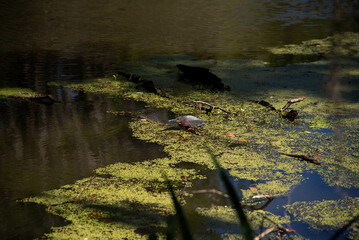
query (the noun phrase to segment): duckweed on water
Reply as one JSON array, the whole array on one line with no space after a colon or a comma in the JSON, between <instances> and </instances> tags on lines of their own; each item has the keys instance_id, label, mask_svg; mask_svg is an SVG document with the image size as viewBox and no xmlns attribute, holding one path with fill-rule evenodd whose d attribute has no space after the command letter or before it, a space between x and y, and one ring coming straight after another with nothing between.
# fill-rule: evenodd
<instances>
[{"instance_id":1,"label":"duckweed on water","mask_svg":"<svg viewBox=\"0 0 359 240\"><path fill-rule=\"evenodd\" d=\"M359 33L348 32L343 34L338 34L322 39L316 39L312 40L304 41L300 45L292 44L286 45L282 47L270 48L268 50L274 54L307 55L330 54L347 55L351 55L358 56L359 52Z\"/></svg>"},{"instance_id":2,"label":"duckweed on water","mask_svg":"<svg viewBox=\"0 0 359 240\"><path fill-rule=\"evenodd\" d=\"M326 183L331 186L350 187L358 188L358 150L355 143L358 138L358 128L351 123L358 123L357 103L338 104L319 95L317 90L312 85L307 89L298 87L298 82L313 83L315 87L328 73L322 62L317 69L314 64L304 64L279 68L274 70L256 62L235 61L232 66L230 62L217 63L225 69L236 69L239 74L249 74L242 82L256 81L258 86L252 96L243 90L243 86L235 87L232 93L217 93L193 90L186 87L174 90L170 88L166 89L170 99L136 89L135 85L121 78L107 78L75 83L65 82L55 83L74 89L144 102L150 107L166 108L178 116L188 114L194 115L204 120L206 124L198 129L204 136L201 136L131 113L134 117L129 126L133 132L133 136L144 141L156 143L163 146L167 157L138 163L118 163L96 170L96 175L25 200L46 205L49 212L59 215L70 221L68 226L57 228L46 236L53 238L97 238L106 239L126 238L131 239L144 238L153 231L161 233L163 238L166 216L175 212L161 173L165 172L175 187L180 191L186 185L188 189L199 179L207 178L200 169L215 169L207 150L207 146L233 178L250 180L258 190L241 189L245 206L253 204L252 196L260 194L279 196L290 194L291 189L302 182L304 173L318 172ZM220 206L211 209L197 208L197 213L207 219L208 228L221 228L221 237L230 239L238 236L238 230L232 232L215 224L219 222L231 224L236 221L232 209ZM299 117L294 123L281 118L279 114L247 100L261 96L260 100L269 101L279 110L288 100L303 95L307 97L305 101L291 106L299 111ZM251 222L256 230L260 229L263 215L277 223L289 223L289 217L277 216L265 211L248 212ZM239 115L228 115L218 110L209 115L185 103L191 104L196 100L205 101L224 108ZM323 165L317 166L279 153L305 154L315 156ZM201 168L180 168L185 163L193 163ZM301 208L296 208L298 213L291 212L296 217L301 214ZM311 74L302 74L309 69ZM265 222L264 227L273 225ZM274 86L277 79L280 86ZM339 207L343 202L337 201ZM226 71L221 74L226 77ZM112 111L113 114L122 114Z\"/></svg>"},{"instance_id":3,"label":"duckweed on water","mask_svg":"<svg viewBox=\"0 0 359 240\"><path fill-rule=\"evenodd\" d=\"M214 227L209 231L216 231L217 228L220 233L220 229L226 229L226 233L221 232L219 235L222 239L243 239L239 231L238 226L238 222L235 210L229 207L223 206L217 206L209 209L205 208L200 208L196 209L197 213L202 217L206 219L208 225L209 225ZM280 217L265 211L259 210L258 211L248 212L247 216L252 225L254 229L267 228L273 227L274 223L279 224L285 224L290 223L289 216L284 217ZM203 229L203 235L209 229Z\"/></svg>"},{"instance_id":4,"label":"duckweed on water","mask_svg":"<svg viewBox=\"0 0 359 240\"><path fill-rule=\"evenodd\" d=\"M314 201L308 202L297 202L286 206L287 210L299 221L305 222L315 229L326 230L326 231L336 229L337 227L342 225L350 220L355 216L359 214L359 203L356 199L348 198L336 201L332 200ZM350 227L352 231L351 236L352 239L358 239L359 235L359 223L355 223Z\"/></svg>"},{"instance_id":5,"label":"duckweed on water","mask_svg":"<svg viewBox=\"0 0 359 240\"><path fill-rule=\"evenodd\" d=\"M2 98L17 97L21 98L34 97L38 95L36 92L30 89L26 88L0 88L0 99Z\"/></svg>"}]
</instances>

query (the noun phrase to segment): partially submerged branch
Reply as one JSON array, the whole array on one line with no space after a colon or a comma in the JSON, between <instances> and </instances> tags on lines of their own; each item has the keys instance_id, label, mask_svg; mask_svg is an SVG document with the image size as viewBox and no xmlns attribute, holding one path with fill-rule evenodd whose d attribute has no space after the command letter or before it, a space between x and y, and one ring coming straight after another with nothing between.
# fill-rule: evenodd
<instances>
[{"instance_id":1,"label":"partially submerged branch","mask_svg":"<svg viewBox=\"0 0 359 240\"><path fill-rule=\"evenodd\" d=\"M229 198L229 196L225 193L222 192L215 189L204 189L200 190L194 190L189 193L195 194L204 193L210 193L220 195L224 197Z\"/></svg>"},{"instance_id":2,"label":"partially submerged branch","mask_svg":"<svg viewBox=\"0 0 359 240\"><path fill-rule=\"evenodd\" d=\"M222 108L223 107L216 106L206 102L202 101L193 101L195 104L196 109L202 109L203 105L209 106L209 108L208 112L213 113L214 110L217 109L218 109L228 114L234 115L238 115L237 113L233 113L229 111Z\"/></svg>"},{"instance_id":3,"label":"partially submerged branch","mask_svg":"<svg viewBox=\"0 0 359 240\"><path fill-rule=\"evenodd\" d=\"M311 158L312 157L306 155L294 154L280 153L280 154L296 158L298 158L305 161L318 165L321 165L321 163L316 160L317 159Z\"/></svg>"},{"instance_id":4,"label":"partially submerged branch","mask_svg":"<svg viewBox=\"0 0 359 240\"><path fill-rule=\"evenodd\" d=\"M252 196L252 199L267 199L267 201L262 205L250 206L250 208L252 211L257 210L265 210L274 199L276 197L272 195L263 194L259 194L259 195Z\"/></svg>"},{"instance_id":5,"label":"partially submerged branch","mask_svg":"<svg viewBox=\"0 0 359 240\"><path fill-rule=\"evenodd\" d=\"M259 240L263 238L267 235L276 230L278 231L278 234L277 239L281 239L281 238L285 233L290 232L294 232L294 230L292 229L288 229L279 224L275 224L275 225L267 229L263 232L255 237L254 240Z\"/></svg>"},{"instance_id":6,"label":"partially submerged branch","mask_svg":"<svg viewBox=\"0 0 359 240\"><path fill-rule=\"evenodd\" d=\"M288 107L294 103L296 103L304 100L305 99L307 98L304 96L302 96L302 97L294 99L289 100L286 105L282 108L282 111L285 111Z\"/></svg>"},{"instance_id":7,"label":"partially submerged branch","mask_svg":"<svg viewBox=\"0 0 359 240\"><path fill-rule=\"evenodd\" d=\"M252 102L257 103L269 109L278 113L284 118L285 118L291 121L295 121L294 120L298 115L298 111L294 110L292 110L288 112L286 111L290 105L294 104L295 103L303 101L307 97L303 96L302 97L294 99L288 100L288 101L284 107L280 110L277 110L273 105L266 101L260 100L262 101L254 101Z\"/></svg>"},{"instance_id":8,"label":"partially submerged branch","mask_svg":"<svg viewBox=\"0 0 359 240\"><path fill-rule=\"evenodd\" d=\"M261 199L265 198L269 199L273 199L276 197L272 195L263 194L258 195L252 196L252 199Z\"/></svg>"},{"instance_id":9,"label":"partially submerged branch","mask_svg":"<svg viewBox=\"0 0 359 240\"><path fill-rule=\"evenodd\" d=\"M277 229L277 227L279 226L276 225L272 226L273 227L267 229L263 232L255 237L254 240L259 240L267 235L276 229Z\"/></svg>"}]
</instances>

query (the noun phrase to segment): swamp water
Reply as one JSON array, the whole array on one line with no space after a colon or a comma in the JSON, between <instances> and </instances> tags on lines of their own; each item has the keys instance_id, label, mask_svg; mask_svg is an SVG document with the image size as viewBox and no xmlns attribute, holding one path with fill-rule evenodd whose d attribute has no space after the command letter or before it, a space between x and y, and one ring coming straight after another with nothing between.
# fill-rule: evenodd
<instances>
[{"instance_id":1,"label":"swamp water","mask_svg":"<svg viewBox=\"0 0 359 240\"><path fill-rule=\"evenodd\" d=\"M334 32L357 31L356 19L348 15L352 9L351 1L342 1L339 7L330 1L291 1L230 1L198 2L178 1L171 3L152 1L145 5L124 1L110 1L106 4L95 1L76 1L64 3L53 1L12 1L1 6L1 88L29 88L43 94L51 94L62 103L47 106L26 101L0 100L1 122L1 234L3 239L30 239L46 233L55 238L75 238L96 237L103 239L146 237L153 230L163 232L167 215L173 212L171 200L166 193L161 173L164 169L177 189L182 190L186 185L185 208L196 238L237 238L239 231L237 221L227 198L210 190L225 191L203 146L208 145L235 180L235 185L247 209L263 209L248 214L256 230L267 228L277 222L297 231L290 236L314 239L328 239L336 229L357 213L358 182L358 57L347 57L322 60L326 52L305 55L281 52L277 55L265 49L269 47L278 47L307 40L325 38ZM197 91L176 81L178 72L175 65L179 63L207 67L234 90L230 93L221 94ZM167 100L142 92L124 81L114 81L111 75L118 70L129 71L150 80L167 91L176 101ZM205 119L206 124L201 130L207 137L203 138L175 129L169 129L164 123L168 118L190 113ZM293 124L260 106L253 104L250 100L266 100L278 108L283 107L286 100L306 95L306 100L291 107L299 111L299 117ZM211 117L175 102L182 101L203 100L241 114L237 118L217 112ZM278 153L312 154L323 164L319 167ZM50 206L47 210L68 220L64 222L34 205L15 201L32 196L40 197L27 199ZM255 203L251 197L260 194L272 194L277 197L267 205L265 199ZM326 46L325 42L314 42L309 46L316 51ZM343 42L344 48L349 49L358 45L355 41ZM348 236L355 238L359 234L356 225ZM138 104L123 98L146 102ZM264 216L272 220L260 223ZM63 228L48 229L65 224ZM141 116L153 120L146 122ZM48 82L56 82L50 88ZM358 53L354 49L349 55Z\"/></svg>"}]
</instances>

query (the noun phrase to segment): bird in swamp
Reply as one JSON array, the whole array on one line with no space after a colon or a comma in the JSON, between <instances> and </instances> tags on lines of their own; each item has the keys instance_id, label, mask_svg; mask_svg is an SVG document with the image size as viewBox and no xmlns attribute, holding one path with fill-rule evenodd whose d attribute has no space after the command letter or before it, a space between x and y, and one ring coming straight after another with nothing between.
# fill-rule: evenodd
<instances>
[{"instance_id":1,"label":"bird in swamp","mask_svg":"<svg viewBox=\"0 0 359 240\"><path fill-rule=\"evenodd\" d=\"M205 123L203 120L191 115L184 115L186 116L182 116L175 118L177 119L172 119L168 121L169 124L173 123L177 123L181 126L184 127L189 130L191 129L195 129L205 124Z\"/></svg>"}]
</instances>

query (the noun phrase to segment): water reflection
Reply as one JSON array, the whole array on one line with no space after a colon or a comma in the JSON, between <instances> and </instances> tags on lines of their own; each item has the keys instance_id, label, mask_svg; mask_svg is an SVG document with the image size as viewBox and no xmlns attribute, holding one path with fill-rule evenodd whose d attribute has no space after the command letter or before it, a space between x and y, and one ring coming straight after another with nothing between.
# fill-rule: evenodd
<instances>
[{"instance_id":1,"label":"water reflection","mask_svg":"<svg viewBox=\"0 0 359 240\"><path fill-rule=\"evenodd\" d=\"M110 67L108 61L101 61L104 59L92 57L84 57L78 54L60 54L59 52L49 51L31 51L29 52L9 52L0 54L0 79L1 77L0 87L19 87L30 88L42 94L50 94L50 89L46 86L46 82L60 80L75 80L91 78L103 76Z\"/></svg>"},{"instance_id":2,"label":"water reflection","mask_svg":"<svg viewBox=\"0 0 359 240\"><path fill-rule=\"evenodd\" d=\"M41 208L22 207L14 200L38 194L42 191L58 187L90 175L93 169L117 162L141 161L164 156L160 148L154 144L146 144L131 137L131 132L127 126L129 117L116 117L105 112L111 110L137 111L143 109L143 105L127 101L110 99L102 96L75 93L66 89L59 88L52 91L62 94L54 97L63 99L63 103L51 105L45 105L28 102L3 101L0 105L0 130L1 134L0 141L0 222L1 236L7 238L19 238L25 235L29 238L48 230L50 226L61 223L58 218L49 217ZM147 110L146 114L153 115L160 119L167 119L167 112ZM39 228L42 224L43 218L49 218L43 228ZM36 227L39 232L31 230ZM18 231L14 229L23 229Z\"/></svg>"},{"instance_id":3,"label":"water reflection","mask_svg":"<svg viewBox=\"0 0 359 240\"><path fill-rule=\"evenodd\" d=\"M155 0L148 1L144 4L139 2L126 0L101 2L92 1L13 1L9 3L1 3L1 20L3 27L0 32L4 35L0 40L0 50L18 52L40 50L59 51L69 53L77 52L81 56L92 56L96 59L111 59L115 61L161 54L181 54L206 57L263 57L263 47L275 46L287 43L297 43L308 39L325 37L333 32L334 14L342 13L339 22L347 22L338 26L341 30L352 31L358 29L351 14L355 12L355 7L351 1L314 1L298 0L289 2L283 0L271 1L267 0L215 1L198 1L194 2L186 0L163 2Z\"/></svg>"}]
</instances>

